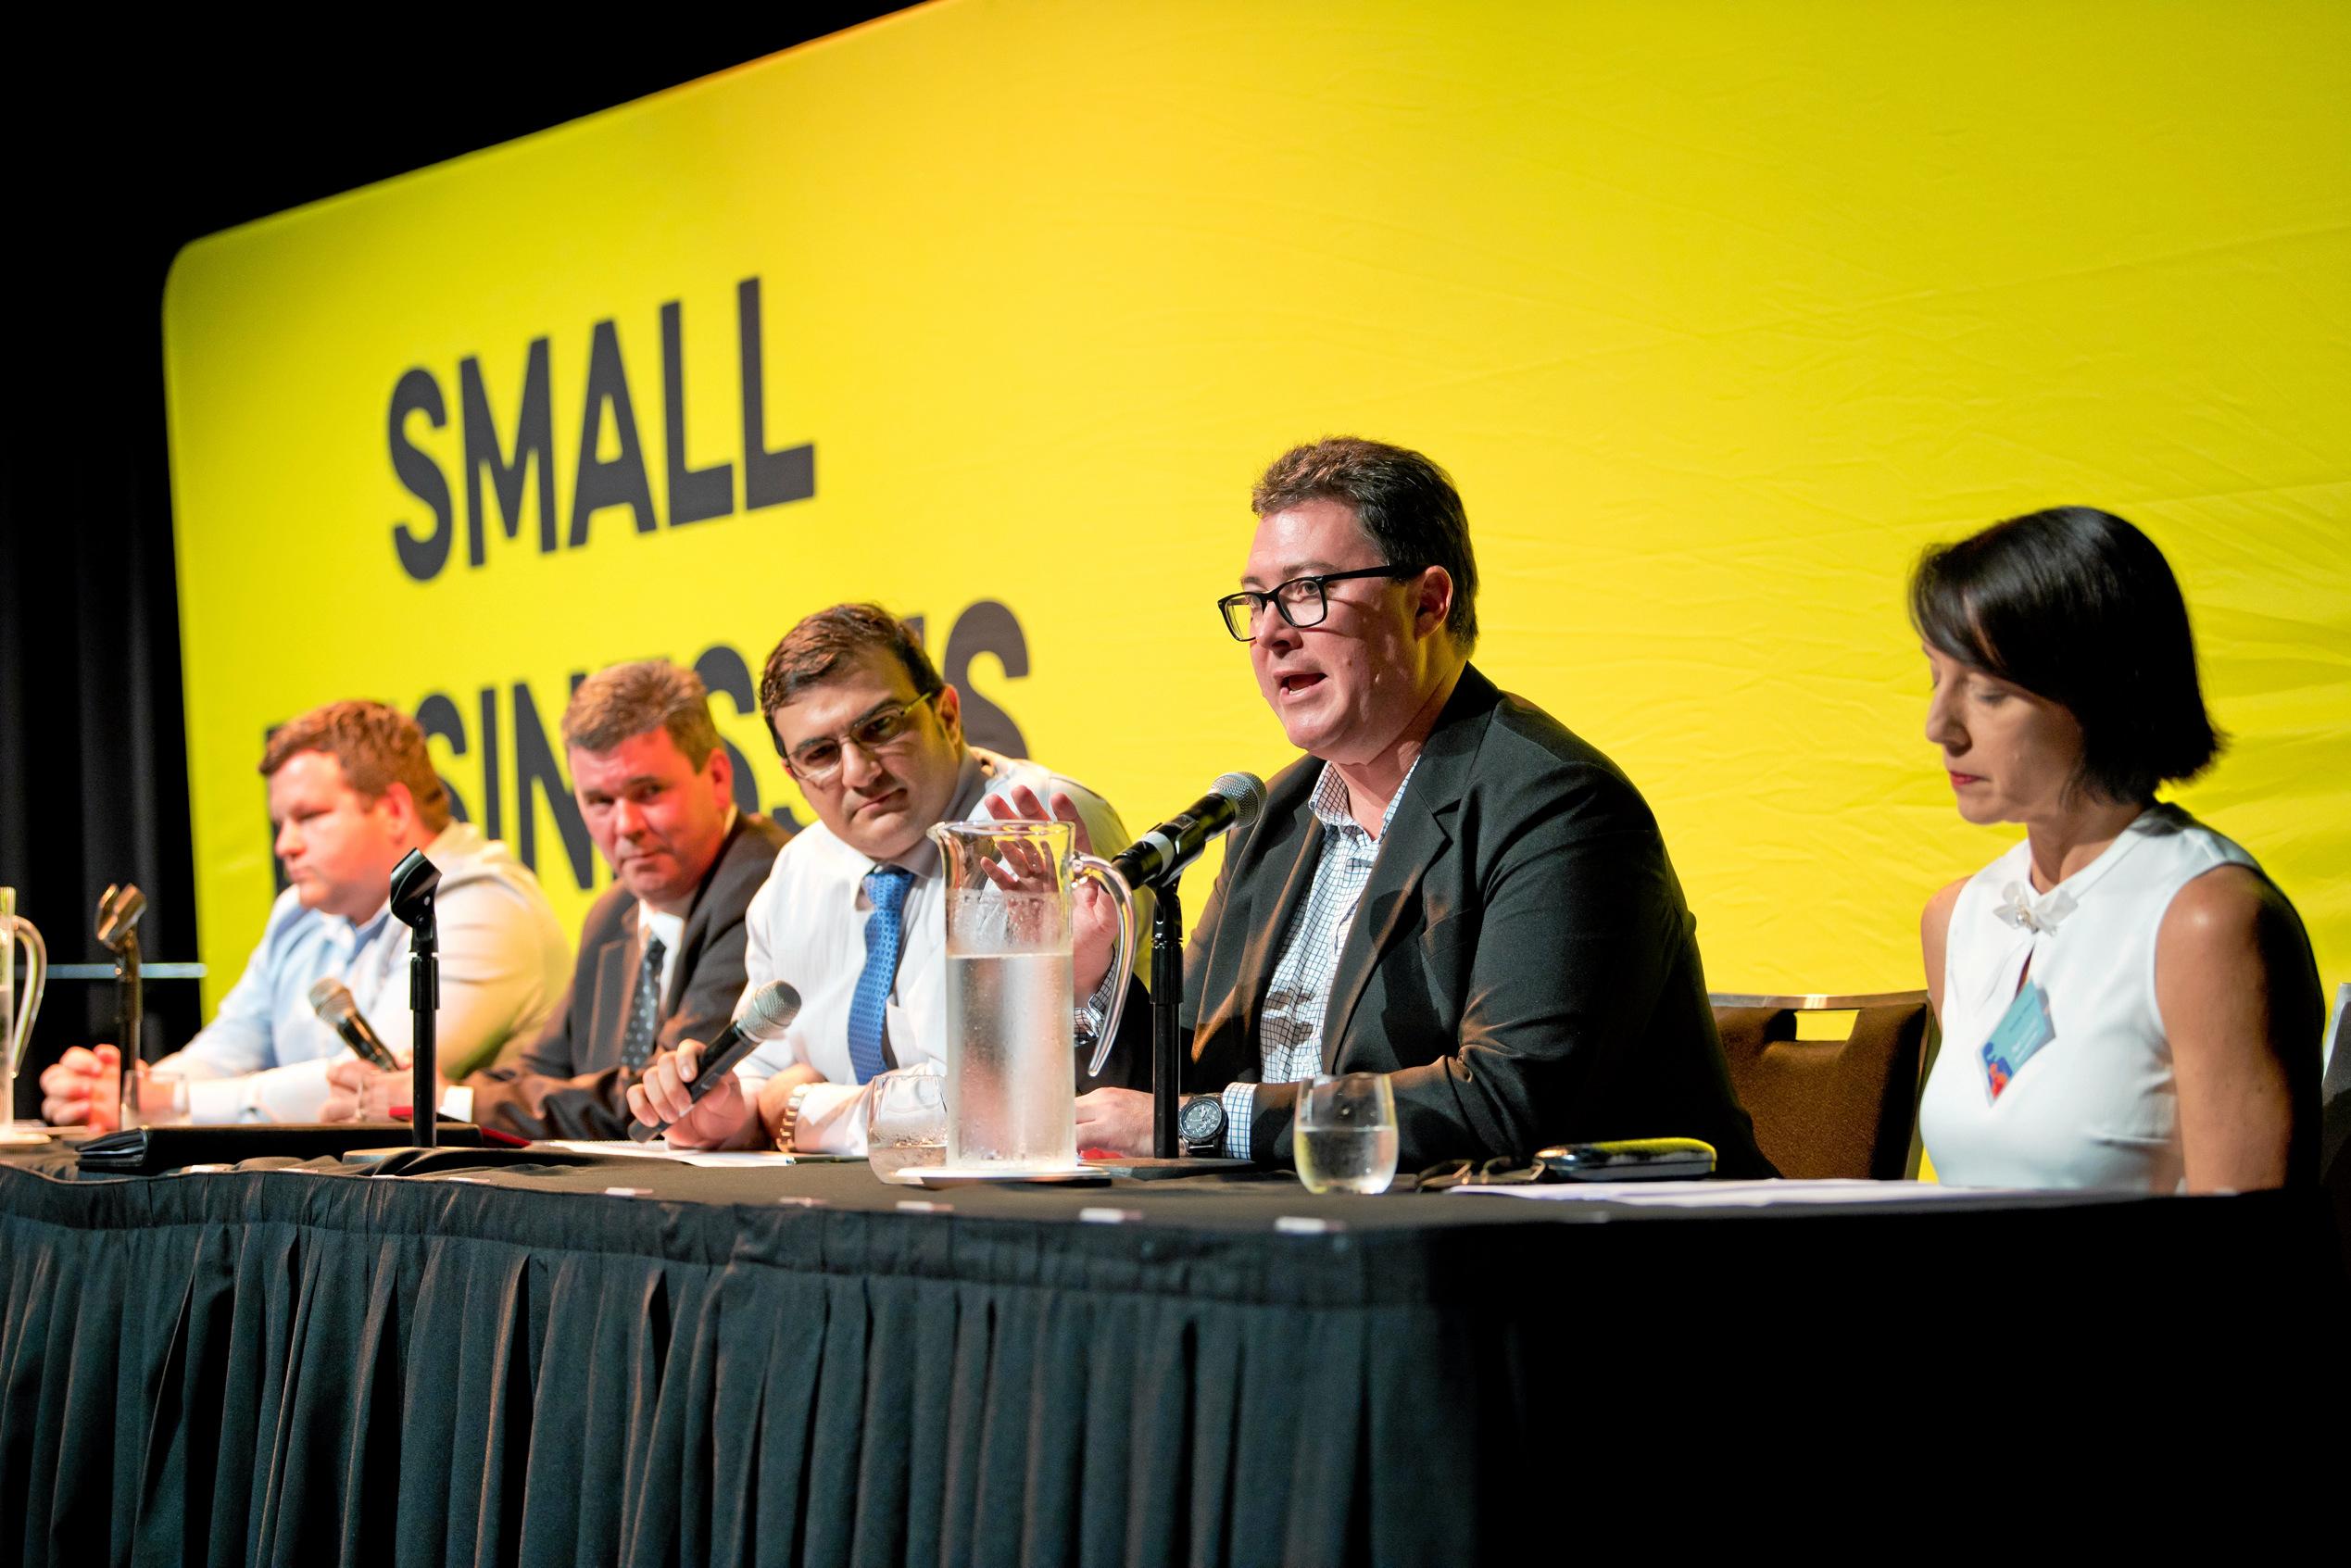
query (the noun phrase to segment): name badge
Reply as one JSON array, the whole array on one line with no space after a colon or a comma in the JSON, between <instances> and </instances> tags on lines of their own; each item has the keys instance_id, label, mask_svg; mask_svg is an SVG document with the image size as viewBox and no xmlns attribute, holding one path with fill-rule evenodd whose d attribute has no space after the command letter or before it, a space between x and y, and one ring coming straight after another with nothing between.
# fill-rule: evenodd
<instances>
[{"instance_id":1,"label":"name badge","mask_svg":"<svg viewBox=\"0 0 2351 1568\"><path fill-rule=\"evenodd\" d=\"M2055 1037L2045 991L2034 981L2024 985L1980 1049L1988 1091L1995 1101L2024 1064Z\"/></svg>"}]
</instances>

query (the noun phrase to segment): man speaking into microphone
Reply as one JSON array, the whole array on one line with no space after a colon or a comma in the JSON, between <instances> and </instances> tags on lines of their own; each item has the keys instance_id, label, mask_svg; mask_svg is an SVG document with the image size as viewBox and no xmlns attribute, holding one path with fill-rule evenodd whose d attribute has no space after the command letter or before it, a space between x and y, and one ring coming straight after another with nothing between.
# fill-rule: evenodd
<instances>
[{"instance_id":1,"label":"man speaking into microphone","mask_svg":"<svg viewBox=\"0 0 2351 1568\"><path fill-rule=\"evenodd\" d=\"M1526 1159L1551 1143L1689 1135L1713 1144L1725 1174L1768 1173L1730 1084L1707 999L1691 918L1650 809L1616 764L1532 704L1501 691L1474 667L1477 573L1462 502L1443 470L1418 453L1364 440L1330 439L1285 453L1254 487L1257 527L1238 592L1219 601L1226 631L1247 648L1262 695L1303 758L1271 780L1263 815L1231 845L1188 948L1180 1030L1189 1055L1184 1139L1199 1151L1291 1165L1298 1085L1322 1073L1372 1072L1390 1076L1405 1171L1455 1157ZM1139 1155L1152 1152L1150 1096L1104 1087L1077 1100L1079 1144ZM1145 1056L1150 1011L1138 994L1124 1012L1120 1053Z\"/></svg>"}]
</instances>

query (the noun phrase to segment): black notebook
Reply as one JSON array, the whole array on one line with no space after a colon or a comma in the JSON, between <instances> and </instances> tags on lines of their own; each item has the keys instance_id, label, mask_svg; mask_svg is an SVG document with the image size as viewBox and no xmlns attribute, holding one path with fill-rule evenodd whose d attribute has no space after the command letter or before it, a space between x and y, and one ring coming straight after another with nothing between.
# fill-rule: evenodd
<instances>
[{"instance_id":1,"label":"black notebook","mask_svg":"<svg viewBox=\"0 0 2351 1568\"><path fill-rule=\"evenodd\" d=\"M79 1167L94 1173L130 1174L149 1173L197 1164L229 1164L258 1158L339 1158L351 1150L410 1145L412 1128L404 1121L355 1121L315 1124L164 1125L132 1129L92 1138L78 1146ZM440 1122L435 1136L440 1147L478 1148L484 1143L480 1128L469 1123Z\"/></svg>"}]
</instances>

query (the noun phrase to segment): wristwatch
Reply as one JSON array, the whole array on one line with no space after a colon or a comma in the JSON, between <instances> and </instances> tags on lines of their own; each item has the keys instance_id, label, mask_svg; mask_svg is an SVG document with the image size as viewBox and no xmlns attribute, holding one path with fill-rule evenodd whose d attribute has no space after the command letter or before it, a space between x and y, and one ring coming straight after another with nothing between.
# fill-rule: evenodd
<instances>
[{"instance_id":1,"label":"wristwatch","mask_svg":"<svg viewBox=\"0 0 2351 1568\"><path fill-rule=\"evenodd\" d=\"M1180 1139L1188 1152L1212 1155L1223 1146L1226 1126L1226 1115L1221 1098L1204 1094L1187 1097L1180 1107L1177 1120Z\"/></svg>"},{"instance_id":2,"label":"wristwatch","mask_svg":"<svg viewBox=\"0 0 2351 1568\"><path fill-rule=\"evenodd\" d=\"M788 1152L794 1151L797 1124L805 1098L814 1084L811 1082L797 1085L789 1094L778 1124L774 1145L780 1151Z\"/></svg>"}]
</instances>

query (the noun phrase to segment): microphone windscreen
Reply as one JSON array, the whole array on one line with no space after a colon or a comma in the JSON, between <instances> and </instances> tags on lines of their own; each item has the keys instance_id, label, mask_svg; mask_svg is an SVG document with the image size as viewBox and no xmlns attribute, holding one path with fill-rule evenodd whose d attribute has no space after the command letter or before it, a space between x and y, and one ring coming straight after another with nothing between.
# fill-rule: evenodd
<instances>
[{"instance_id":1,"label":"microphone windscreen","mask_svg":"<svg viewBox=\"0 0 2351 1568\"><path fill-rule=\"evenodd\" d=\"M1246 832L1262 811L1267 797L1266 788L1261 778L1245 771L1234 771L1222 774L1212 786L1211 793L1234 802L1236 815L1231 830L1235 833Z\"/></svg>"},{"instance_id":2,"label":"microphone windscreen","mask_svg":"<svg viewBox=\"0 0 2351 1568\"><path fill-rule=\"evenodd\" d=\"M308 1001L317 1016L332 1024L336 1023L356 1011L356 1003L346 985L338 979L329 975L318 981L308 991Z\"/></svg>"},{"instance_id":3,"label":"microphone windscreen","mask_svg":"<svg viewBox=\"0 0 2351 1568\"><path fill-rule=\"evenodd\" d=\"M785 981L777 980L763 985L750 994L739 1010L735 1022L737 1027L748 1037L764 1041L779 1036L789 1025L800 1009L801 1000L796 989Z\"/></svg>"}]
</instances>

